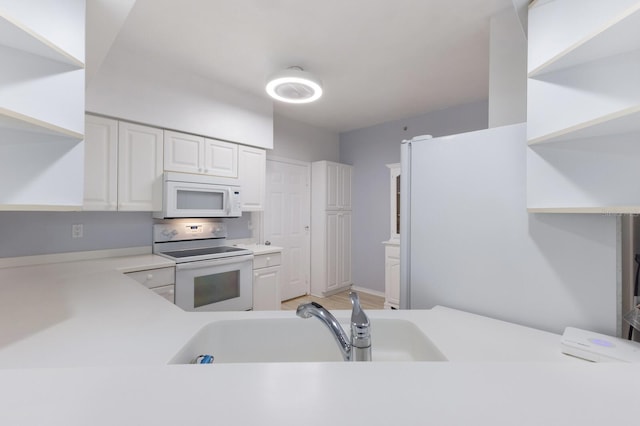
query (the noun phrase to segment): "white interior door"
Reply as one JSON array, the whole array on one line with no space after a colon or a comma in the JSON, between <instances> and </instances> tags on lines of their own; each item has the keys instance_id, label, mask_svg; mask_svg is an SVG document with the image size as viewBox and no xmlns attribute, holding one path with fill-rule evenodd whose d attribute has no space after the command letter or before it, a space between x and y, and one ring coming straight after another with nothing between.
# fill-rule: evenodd
<instances>
[{"instance_id":1,"label":"white interior door","mask_svg":"<svg viewBox=\"0 0 640 426\"><path fill-rule=\"evenodd\" d=\"M264 214L264 231L265 241L270 241L273 245L283 247L281 270L280 289L281 300L286 300L304 295L309 293L310 261L310 235L309 231L310 215L310 188L309 184L310 168L309 163L284 160L267 159L266 204Z\"/></svg>"}]
</instances>

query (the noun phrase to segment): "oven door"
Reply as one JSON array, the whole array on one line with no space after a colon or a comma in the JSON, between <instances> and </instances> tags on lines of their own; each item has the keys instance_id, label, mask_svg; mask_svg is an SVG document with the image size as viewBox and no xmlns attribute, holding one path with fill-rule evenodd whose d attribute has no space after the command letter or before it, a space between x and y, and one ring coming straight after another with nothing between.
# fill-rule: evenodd
<instances>
[{"instance_id":1,"label":"oven door","mask_svg":"<svg viewBox=\"0 0 640 426\"><path fill-rule=\"evenodd\" d=\"M187 311L240 311L252 309L252 263L253 255L243 255L217 259L180 263L176 267L175 304Z\"/></svg>"}]
</instances>

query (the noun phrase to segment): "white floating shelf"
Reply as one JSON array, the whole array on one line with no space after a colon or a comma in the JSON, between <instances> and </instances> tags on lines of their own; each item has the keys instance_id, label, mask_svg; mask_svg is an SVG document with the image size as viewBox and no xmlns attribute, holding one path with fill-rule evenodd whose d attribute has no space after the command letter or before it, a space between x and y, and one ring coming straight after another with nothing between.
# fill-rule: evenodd
<instances>
[{"instance_id":1,"label":"white floating shelf","mask_svg":"<svg viewBox=\"0 0 640 426\"><path fill-rule=\"evenodd\" d=\"M608 215L617 214L636 214L640 213L640 206L611 206L607 207L539 207L527 208L528 213L584 213Z\"/></svg>"},{"instance_id":2,"label":"white floating shelf","mask_svg":"<svg viewBox=\"0 0 640 426\"><path fill-rule=\"evenodd\" d=\"M49 59L71 65L78 68L84 68L84 63L66 51L9 16L0 10L0 44Z\"/></svg>"},{"instance_id":3,"label":"white floating shelf","mask_svg":"<svg viewBox=\"0 0 640 426\"><path fill-rule=\"evenodd\" d=\"M616 19L606 23L603 27L585 37L528 73L529 78L533 78L542 74L557 71L606 57L640 49L640 5L628 10Z\"/></svg>"},{"instance_id":4,"label":"white floating shelf","mask_svg":"<svg viewBox=\"0 0 640 426\"><path fill-rule=\"evenodd\" d=\"M52 124L5 108L0 107L0 128L31 132L59 136L72 139L80 140L84 140L84 135L81 133Z\"/></svg>"},{"instance_id":5,"label":"white floating shelf","mask_svg":"<svg viewBox=\"0 0 640 426\"><path fill-rule=\"evenodd\" d=\"M527 144L532 145L557 142L601 136L640 132L640 106L635 106L591 120L545 135L529 140Z\"/></svg>"},{"instance_id":6,"label":"white floating shelf","mask_svg":"<svg viewBox=\"0 0 640 426\"><path fill-rule=\"evenodd\" d=\"M0 204L0 211L82 211L82 206L76 205L29 205L7 204Z\"/></svg>"}]
</instances>

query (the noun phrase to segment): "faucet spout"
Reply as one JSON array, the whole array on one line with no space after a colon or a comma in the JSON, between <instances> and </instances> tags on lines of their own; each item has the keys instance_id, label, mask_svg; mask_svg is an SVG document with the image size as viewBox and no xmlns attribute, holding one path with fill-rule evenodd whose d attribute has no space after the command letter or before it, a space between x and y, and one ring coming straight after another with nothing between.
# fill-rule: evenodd
<instances>
[{"instance_id":1,"label":"faucet spout","mask_svg":"<svg viewBox=\"0 0 640 426\"><path fill-rule=\"evenodd\" d=\"M371 361L371 346L370 323L367 316L361 307L358 294L354 292L350 292L350 296L352 305L351 326L351 331L352 359L356 361Z\"/></svg>"},{"instance_id":2,"label":"faucet spout","mask_svg":"<svg viewBox=\"0 0 640 426\"><path fill-rule=\"evenodd\" d=\"M313 316L317 318L326 325L337 342L341 352L345 361L371 361L371 340L369 319L361 307L357 293L350 291L350 297L352 305L351 326L351 337L349 338L334 316L320 304L313 302L299 305L295 314L302 318L309 318Z\"/></svg>"},{"instance_id":3,"label":"faucet spout","mask_svg":"<svg viewBox=\"0 0 640 426\"><path fill-rule=\"evenodd\" d=\"M349 361L351 357L351 346L349 338L336 319L332 314L321 305L315 302L308 303L299 305L296 311L296 315L302 318L309 318L313 316L317 318L329 328L339 347L345 361Z\"/></svg>"}]
</instances>

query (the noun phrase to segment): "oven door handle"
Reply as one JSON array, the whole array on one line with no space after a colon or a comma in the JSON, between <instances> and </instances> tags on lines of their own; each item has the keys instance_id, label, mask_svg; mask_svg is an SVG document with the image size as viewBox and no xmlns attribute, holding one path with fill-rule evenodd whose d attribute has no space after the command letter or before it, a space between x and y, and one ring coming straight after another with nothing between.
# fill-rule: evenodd
<instances>
[{"instance_id":1,"label":"oven door handle","mask_svg":"<svg viewBox=\"0 0 640 426\"><path fill-rule=\"evenodd\" d=\"M240 263L254 259L253 253L249 255L233 256L207 260L203 260L176 264L176 271L185 270L200 269L208 267L212 267L236 263Z\"/></svg>"}]
</instances>

